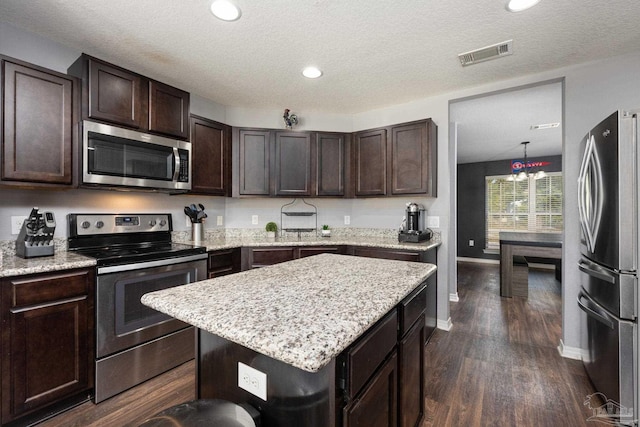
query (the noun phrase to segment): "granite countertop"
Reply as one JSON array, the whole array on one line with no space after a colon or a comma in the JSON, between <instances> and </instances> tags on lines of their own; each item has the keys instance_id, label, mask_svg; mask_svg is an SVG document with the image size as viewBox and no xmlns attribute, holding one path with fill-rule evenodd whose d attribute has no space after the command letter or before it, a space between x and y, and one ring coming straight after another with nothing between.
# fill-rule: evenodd
<instances>
[{"instance_id":1,"label":"granite countertop","mask_svg":"<svg viewBox=\"0 0 640 427\"><path fill-rule=\"evenodd\" d=\"M359 236L355 237L343 236L321 237L303 237L299 239L296 237L279 237L270 239L265 237L226 237L207 239L201 241L200 246L206 246L208 251L241 247L266 247L289 246L334 246L338 245L369 246L383 248L408 250L423 251L427 251L441 245L440 235L436 234L432 239L424 242L416 243L412 243L398 242L397 237L365 237ZM193 243L191 240L186 243Z\"/></svg>"},{"instance_id":2,"label":"granite countertop","mask_svg":"<svg viewBox=\"0 0 640 427\"><path fill-rule=\"evenodd\" d=\"M431 264L388 260L330 254L323 254L146 294L141 298L144 304L221 337L273 358L310 372L317 372L345 349L436 270L436 266Z\"/></svg>"},{"instance_id":3,"label":"granite countertop","mask_svg":"<svg viewBox=\"0 0 640 427\"><path fill-rule=\"evenodd\" d=\"M6 277L48 272L66 270L78 268L94 267L96 264L96 260L75 253L63 251L58 251L52 256L39 257L24 259L17 256L0 252L0 277Z\"/></svg>"}]
</instances>

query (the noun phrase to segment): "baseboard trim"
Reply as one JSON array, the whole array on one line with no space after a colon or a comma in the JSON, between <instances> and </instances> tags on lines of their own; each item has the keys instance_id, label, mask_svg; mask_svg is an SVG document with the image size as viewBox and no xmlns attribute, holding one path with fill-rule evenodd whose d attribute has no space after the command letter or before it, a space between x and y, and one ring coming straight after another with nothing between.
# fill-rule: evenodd
<instances>
[{"instance_id":1,"label":"baseboard trim","mask_svg":"<svg viewBox=\"0 0 640 427\"><path fill-rule=\"evenodd\" d=\"M565 358L576 360L583 360L584 355L584 351L582 349L574 347L570 347L565 345L561 339L557 348L561 356Z\"/></svg>"},{"instance_id":2,"label":"baseboard trim","mask_svg":"<svg viewBox=\"0 0 640 427\"><path fill-rule=\"evenodd\" d=\"M460 262L480 263L481 264L492 264L496 265L500 263L500 261L498 260L481 258L459 257L455 259Z\"/></svg>"},{"instance_id":3,"label":"baseboard trim","mask_svg":"<svg viewBox=\"0 0 640 427\"><path fill-rule=\"evenodd\" d=\"M450 293L449 297L449 301L452 302L457 302L459 301L459 297L457 292L453 293Z\"/></svg>"},{"instance_id":4,"label":"baseboard trim","mask_svg":"<svg viewBox=\"0 0 640 427\"><path fill-rule=\"evenodd\" d=\"M453 325L451 319L451 317L450 317L446 320L442 320L438 319L437 322L437 328L446 331L450 331Z\"/></svg>"}]
</instances>

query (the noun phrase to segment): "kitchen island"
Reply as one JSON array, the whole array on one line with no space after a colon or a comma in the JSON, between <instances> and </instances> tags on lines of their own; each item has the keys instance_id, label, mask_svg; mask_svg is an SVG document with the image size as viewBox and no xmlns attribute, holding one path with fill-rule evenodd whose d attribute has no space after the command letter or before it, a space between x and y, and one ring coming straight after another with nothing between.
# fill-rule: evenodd
<instances>
[{"instance_id":1,"label":"kitchen island","mask_svg":"<svg viewBox=\"0 0 640 427\"><path fill-rule=\"evenodd\" d=\"M142 303L198 327L198 398L225 398L237 403L247 402L259 409L266 427L285 425L329 426L354 423L377 412L388 418L392 426L410 416L422 418L422 367L425 295L425 281L437 268L431 264L376 259L330 254L323 254L143 295ZM259 375L245 377L254 395L237 386L239 362L266 374L263 385ZM254 396L261 393L264 385L266 398ZM403 390L406 384L413 384L413 390ZM403 375L408 376L407 381L399 381Z\"/></svg>"}]
</instances>

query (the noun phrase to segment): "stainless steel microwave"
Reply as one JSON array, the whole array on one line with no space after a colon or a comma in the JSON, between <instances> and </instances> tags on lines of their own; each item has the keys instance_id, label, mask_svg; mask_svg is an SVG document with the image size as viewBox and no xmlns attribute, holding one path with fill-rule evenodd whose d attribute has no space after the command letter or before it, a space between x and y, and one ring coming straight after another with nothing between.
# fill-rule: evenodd
<instances>
[{"instance_id":1,"label":"stainless steel microwave","mask_svg":"<svg viewBox=\"0 0 640 427\"><path fill-rule=\"evenodd\" d=\"M132 187L173 191L185 191L191 189L191 146L189 142L172 139L85 120L82 131L83 138L82 149L83 184Z\"/></svg>"}]
</instances>

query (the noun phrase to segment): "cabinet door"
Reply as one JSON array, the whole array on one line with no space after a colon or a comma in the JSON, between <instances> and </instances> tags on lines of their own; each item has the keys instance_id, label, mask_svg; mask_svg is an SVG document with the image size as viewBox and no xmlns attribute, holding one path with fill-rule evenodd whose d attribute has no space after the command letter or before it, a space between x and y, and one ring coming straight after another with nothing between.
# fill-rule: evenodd
<instances>
[{"instance_id":1,"label":"cabinet door","mask_svg":"<svg viewBox=\"0 0 640 427\"><path fill-rule=\"evenodd\" d=\"M421 261L420 253L416 252L396 250L367 247L360 247L354 246L352 249L352 254L356 256L396 260L419 262Z\"/></svg>"},{"instance_id":2,"label":"cabinet door","mask_svg":"<svg viewBox=\"0 0 640 427\"><path fill-rule=\"evenodd\" d=\"M231 176L231 152L230 127L226 125L191 115L192 172L192 192L224 196L230 194Z\"/></svg>"},{"instance_id":3,"label":"cabinet door","mask_svg":"<svg viewBox=\"0 0 640 427\"><path fill-rule=\"evenodd\" d=\"M309 133L289 132L276 132L275 137L275 165L274 169L275 195L310 196L312 189L312 171L311 138Z\"/></svg>"},{"instance_id":4,"label":"cabinet door","mask_svg":"<svg viewBox=\"0 0 640 427\"><path fill-rule=\"evenodd\" d=\"M74 78L33 65L17 61L4 60L2 64L3 68L3 109L2 180L72 185L72 149L76 137L77 107L74 99L76 87Z\"/></svg>"},{"instance_id":5,"label":"cabinet door","mask_svg":"<svg viewBox=\"0 0 640 427\"><path fill-rule=\"evenodd\" d=\"M239 195L269 195L270 191L270 182L269 178L270 174L270 132L266 130L259 130L239 129Z\"/></svg>"},{"instance_id":6,"label":"cabinet door","mask_svg":"<svg viewBox=\"0 0 640 427\"><path fill-rule=\"evenodd\" d=\"M391 130L391 164L390 168L391 174L391 193L395 195L404 194L432 194L432 185L435 178L435 162L432 166L432 150L428 125L433 123L429 120L398 126L393 126Z\"/></svg>"},{"instance_id":7,"label":"cabinet door","mask_svg":"<svg viewBox=\"0 0 640 427\"><path fill-rule=\"evenodd\" d=\"M343 196L345 193L345 141L344 135L340 134L326 133L318 133L316 137L317 161L317 196Z\"/></svg>"},{"instance_id":8,"label":"cabinet door","mask_svg":"<svg viewBox=\"0 0 640 427\"><path fill-rule=\"evenodd\" d=\"M399 396L398 405L399 427L420 427L424 414L424 352L425 328L423 315L418 320L399 343Z\"/></svg>"},{"instance_id":9,"label":"cabinet door","mask_svg":"<svg viewBox=\"0 0 640 427\"><path fill-rule=\"evenodd\" d=\"M388 360L365 388L361 395L344 408L343 427L393 427L397 426L397 356L395 352Z\"/></svg>"},{"instance_id":10,"label":"cabinet door","mask_svg":"<svg viewBox=\"0 0 640 427\"><path fill-rule=\"evenodd\" d=\"M235 249L221 250L210 252L208 260L208 277L211 278L218 277L234 273L240 271L241 255L241 251L240 247Z\"/></svg>"},{"instance_id":11,"label":"cabinet door","mask_svg":"<svg viewBox=\"0 0 640 427\"><path fill-rule=\"evenodd\" d=\"M89 118L111 122L129 127L146 129L148 125L147 120L148 113L147 88L141 76L115 66L89 58L88 63L89 74L88 79L89 85L88 114Z\"/></svg>"},{"instance_id":12,"label":"cabinet door","mask_svg":"<svg viewBox=\"0 0 640 427\"><path fill-rule=\"evenodd\" d=\"M355 134L354 147L355 177L355 196L361 196L386 195L386 151L387 133L386 129L379 129Z\"/></svg>"},{"instance_id":13,"label":"cabinet door","mask_svg":"<svg viewBox=\"0 0 640 427\"><path fill-rule=\"evenodd\" d=\"M20 278L6 279L2 281L2 359L2 419L3 423L86 391L93 387L93 294L94 280L93 269L74 273L50 274Z\"/></svg>"},{"instance_id":14,"label":"cabinet door","mask_svg":"<svg viewBox=\"0 0 640 427\"><path fill-rule=\"evenodd\" d=\"M163 83L151 80L149 83L149 131L155 132L183 139L189 139L189 117L190 95L189 93Z\"/></svg>"},{"instance_id":15,"label":"cabinet door","mask_svg":"<svg viewBox=\"0 0 640 427\"><path fill-rule=\"evenodd\" d=\"M251 249L251 268L256 268L292 260L295 258L295 248L289 247L279 247L277 248L257 248Z\"/></svg>"}]
</instances>

